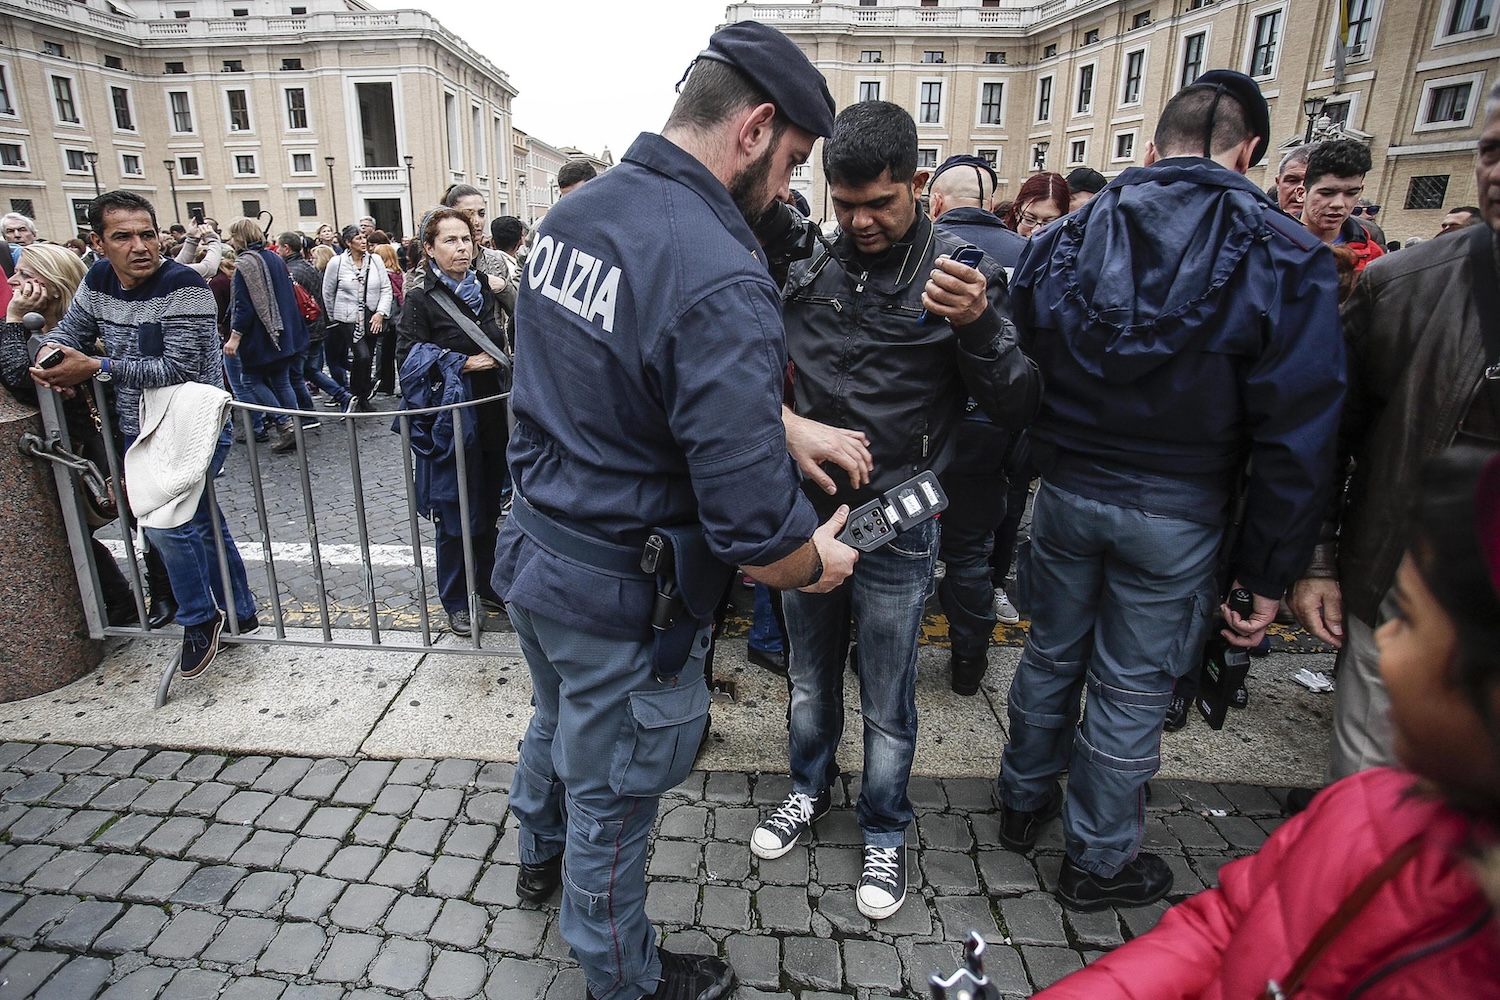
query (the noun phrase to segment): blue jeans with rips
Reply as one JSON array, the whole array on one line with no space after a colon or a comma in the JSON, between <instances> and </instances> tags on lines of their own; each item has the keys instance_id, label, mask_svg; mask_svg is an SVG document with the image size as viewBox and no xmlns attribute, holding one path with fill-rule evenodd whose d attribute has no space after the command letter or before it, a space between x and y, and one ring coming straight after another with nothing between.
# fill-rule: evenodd
<instances>
[{"instance_id":1,"label":"blue jeans with rips","mask_svg":"<svg viewBox=\"0 0 1500 1000\"><path fill-rule=\"evenodd\" d=\"M585 633L512 603L507 608L532 677L534 713L522 743L510 793L510 806L519 822L519 857L531 865L563 854L563 894L558 925L597 1000L634 1000L654 993L661 974L655 934L645 913L647 845L661 795L687 778L708 720L709 696L702 669L711 630L701 629L685 668L671 685L655 679L652 643L607 638Z\"/></svg>"},{"instance_id":2,"label":"blue jeans with rips","mask_svg":"<svg viewBox=\"0 0 1500 1000\"><path fill-rule=\"evenodd\" d=\"M1191 669L1200 652L1217 600L1215 568L1224 528L1086 499L1043 481L1035 499L1029 546L1023 544L1017 567L1019 596L1031 613L1031 630L1009 692L1010 739L1004 750L998 782L999 799L1009 808L1028 811L1042 807L1062 769L1070 770L1063 820L1066 852L1081 869L1109 878L1138 855L1143 833L1145 783L1159 770L1161 732L1176 679ZM1080 700L1087 690L1087 706L1080 721Z\"/></svg>"},{"instance_id":3,"label":"blue jeans with rips","mask_svg":"<svg viewBox=\"0 0 1500 1000\"><path fill-rule=\"evenodd\" d=\"M918 644L923 608L932 588L939 536L938 522L932 519L905 531L881 549L862 554L850 579L830 593L817 595L788 590L784 595L791 689L789 759L793 790L816 798L838 775L835 753L842 735L844 715L843 678L851 621L857 625L864 756L864 773L855 815L869 846L900 847L914 815L907 793L916 740L917 722L915 691Z\"/></svg>"}]
</instances>

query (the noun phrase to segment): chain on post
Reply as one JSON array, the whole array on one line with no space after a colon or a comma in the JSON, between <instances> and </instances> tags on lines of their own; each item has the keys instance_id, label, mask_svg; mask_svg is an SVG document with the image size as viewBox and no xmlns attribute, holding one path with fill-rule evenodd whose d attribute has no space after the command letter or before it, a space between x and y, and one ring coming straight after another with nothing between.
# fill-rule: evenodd
<instances>
[{"instance_id":1,"label":"chain on post","mask_svg":"<svg viewBox=\"0 0 1500 1000\"><path fill-rule=\"evenodd\" d=\"M21 452L30 457L44 459L65 467L79 476L96 500L103 502L109 500L109 493L105 477L95 463L71 452L58 440L47 442L34 433L25 433L19 440L18 445Z\"/></svg>"}]
</instances>

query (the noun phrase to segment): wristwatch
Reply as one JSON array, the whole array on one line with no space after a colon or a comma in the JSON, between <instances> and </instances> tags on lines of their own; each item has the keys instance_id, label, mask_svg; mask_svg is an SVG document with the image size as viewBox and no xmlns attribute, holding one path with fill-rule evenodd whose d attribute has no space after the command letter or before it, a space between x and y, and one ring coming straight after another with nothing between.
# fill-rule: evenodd
<instances>
[{"instance_id":1,"label":"wristwatch","mask_svg":"<svg viewBox=\"0 0 1500 1000\"><path fill-rule=\"evenodd\" d=\"M99 371L95 373L93 377L100 382L108 382L112 380L111 359L104 357L99 358L100 367Z\"/></svg>"}]
</instances>

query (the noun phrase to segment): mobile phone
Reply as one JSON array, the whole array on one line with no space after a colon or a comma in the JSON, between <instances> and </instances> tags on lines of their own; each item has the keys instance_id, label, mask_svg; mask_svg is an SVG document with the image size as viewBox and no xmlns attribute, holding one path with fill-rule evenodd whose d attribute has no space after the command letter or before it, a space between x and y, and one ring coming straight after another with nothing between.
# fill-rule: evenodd
<instances>
[{"instance_id":1,"label":"mobile phone","mask_svg":"<svg viewBox=\"0 0 1500 1000\"><path fill-rule=\"evenodd\" d=\"M59 347L54 347L50 350L38 356L36 363L37 367L44 369L49 369L57 366L63 361L65 356L63 350Z\"/></svg>"},{"instance_id":2,"label":"mobile phone","mask_svg":"<svg viewBox=\"0 0 1500 1000\"><path fill-rule=\"evenodd\" d=\"M195 210L192 214L193 221L201 227L204 223L204 213L200 210Z\"/></svg>"},{"instance_id":3,"label":"mobile phone","mask_svg":"<svg viewBox=\"0 0 1500 1000\"><path fill-rule=\"evenodd\" d=\"M965 245L957 250L952 256L953 260L970 267L977 267L984 255L983 251L978 247L973 245ZM930 318L928 311L924 308L918 317L918 323L927 323Z\"/></svg>"}]
</instances>

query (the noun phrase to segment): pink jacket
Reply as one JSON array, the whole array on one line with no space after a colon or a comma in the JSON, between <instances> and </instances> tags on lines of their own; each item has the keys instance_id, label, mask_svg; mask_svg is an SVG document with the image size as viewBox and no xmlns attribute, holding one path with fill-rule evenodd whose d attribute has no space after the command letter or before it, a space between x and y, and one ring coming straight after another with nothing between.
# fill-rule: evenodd
<instances>
[{"instance_id":1,"label":"pink jacket","mask_svg":"<svg viewBox=\"0 0 1500 1000\"><path fill-rule=\"evenodd\" d=\"M1500 998L1500 933L1489 900L1483 895L1463 856L1477 828L1442 801L1416 793L1413 775L1390 769L1374 769L1343 779L1318 796L1308 810L1279 827L1257 854L1223 866L1219 888L1204 891L1168 910L1156 928L1037 995L1048 1000L1121 998L1255 1000L1271 978L1282 980L1327 919L1366 876L1416 834L1423 845L1337 937L1308 974L1294 1000Z\"/></svg>"}]
</instances>

